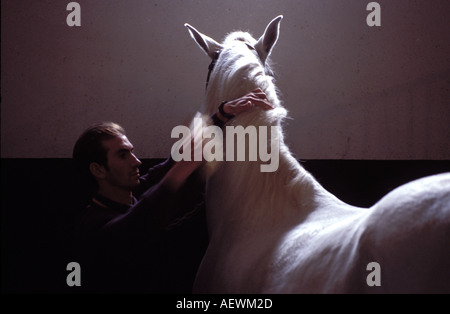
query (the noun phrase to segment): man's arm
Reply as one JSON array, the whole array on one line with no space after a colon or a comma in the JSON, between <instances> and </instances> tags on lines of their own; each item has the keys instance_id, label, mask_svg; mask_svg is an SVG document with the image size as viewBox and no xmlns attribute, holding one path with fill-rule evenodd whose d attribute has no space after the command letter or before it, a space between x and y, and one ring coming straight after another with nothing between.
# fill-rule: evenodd
<instances>
[{"instance_id":1,"label":"man's arm","mask_svg":"<svg viewBox=\"0 0 450 314\"><path fill-rule=\"evenodd\" d=\"M140 185L132 192L137 196L141 196L147 190L153 186L159 183L171 168L175 165L175 161L170 157L163 162L152 167L148 169L146 173L140 177Z\"/></svg>"},{"instance_id":2,"label":"man's arm","mask_svg":"<svg viewBox=\"0 0 450 314\"><path fill-rule=\"evenodd\" d=\"M172 213L171 208L177 200L178 195L178 191L184 183L190 176L194 172L204 163L204 160L195 162L193 157L190 161L183 161L175 162L170 158L163 163L151 169L145 177L147 184L151 186L141 197L137 203L126 213L121 215L109 222L101 228L100 233L107 235L110 234L122 234L122 231L127 232L142 231L141 228L147 230L149 236L159 234L167 224ZM268 101L265 94L259 89L235 100L227 102L222 109L226 114L235 115L257 106L267 110L273 108ZM194 135L201 138L190 138L192 145L202 146L204 145L201 132L193 132ZM226 118L218 111L218 116L225 124ZM197 147L193 147L192 154Z\"/></svg>"}]
</instances>

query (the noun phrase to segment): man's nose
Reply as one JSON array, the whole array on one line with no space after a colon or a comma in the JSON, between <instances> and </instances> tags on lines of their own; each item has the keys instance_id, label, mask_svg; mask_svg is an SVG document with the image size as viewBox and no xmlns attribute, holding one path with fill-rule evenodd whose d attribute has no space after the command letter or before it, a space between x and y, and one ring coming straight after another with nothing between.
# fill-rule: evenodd
<instances>
[{"instance_id":1,"label":"man's nose","mask_svg":"<svg viewBox=\"0 0 450 314\"><path fill-rule=\"evenodd\" d=\"M133 159L133 165L137 167L141 165L143 163L133 154L132 153Z\"/></svg>"}]
</instances>

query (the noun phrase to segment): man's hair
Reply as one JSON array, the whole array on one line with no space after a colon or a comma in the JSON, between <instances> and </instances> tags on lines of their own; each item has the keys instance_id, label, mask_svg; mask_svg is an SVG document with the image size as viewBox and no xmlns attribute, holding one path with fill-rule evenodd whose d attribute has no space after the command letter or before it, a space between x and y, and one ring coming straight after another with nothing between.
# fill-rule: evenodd
<instances>
[{"instance_id":1,"label":"man's hair","mask_svg":"<svg viewBox=\"0 0 450 314\"><path fill-rule=\"evenodd\" d=\"M103 141L118 137L125 136L125 130L119 125L113 122L103 122L98 124L93 125L86 129L78 139L74 146L72 159L74 160L75 169L81 180L86 183L91 190L94 191L99 187L89 168L91 163L94 162L104 166L107 168L107 149L102 145Z\"/></svg>"}]
</instances>

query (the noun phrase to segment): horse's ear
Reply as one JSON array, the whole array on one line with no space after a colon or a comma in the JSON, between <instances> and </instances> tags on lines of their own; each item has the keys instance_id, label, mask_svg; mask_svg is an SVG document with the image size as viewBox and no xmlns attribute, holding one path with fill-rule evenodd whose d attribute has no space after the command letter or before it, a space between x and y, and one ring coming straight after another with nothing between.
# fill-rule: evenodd
<instances>
[{"instance_id":1,"label":"horse's ear","mask_svg":"<svg viewBox=\"0 0 450 314\"><path fill-rule=\"evenodd\" d=\"M190 25L186 23L185 25L188 29L191 36L205 53L212 58L216 57L216 53L222 49L222 45L213 39L203 34L198 31L193 27Z\"/></svg>"},{"instance_id":2,"label":"horse's ear","mask_svg":"<svg viewBox=\"0 0 450 314\"><path fill-rule=\"evenodd\" d=\"M282 14L271 21L266 28L264 34L260 37L255 46L255 50L256 49L263 63L270 53L277 41L279 36L279 30L281 19L283 18Z\"/></svg>"}]
</instances>

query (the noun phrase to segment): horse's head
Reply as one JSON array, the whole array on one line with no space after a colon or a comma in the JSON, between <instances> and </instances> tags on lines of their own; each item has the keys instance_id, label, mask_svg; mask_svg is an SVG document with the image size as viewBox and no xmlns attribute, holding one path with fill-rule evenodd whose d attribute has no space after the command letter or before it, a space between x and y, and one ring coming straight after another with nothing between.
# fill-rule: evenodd
<instances>
[{"instance_id":1,"label":"horse's head","mask_svg":"<svg viewBox=\"0 0 450 314\"><path fill-rule=\"evenodd\" d=\"M269 23L261 37L257 40L248 33L239 31L233 32L227 35L224 41L220 43L208 36L201 33L188 24L185 24L189 31L191 36L199 46L212 60L209 70L207 82L206 99L206 113L210 114L216 111L218 105L225 100L235 99L242 96L258 87L262 89L267 95L269 100L274 107L278 107L278 110L273 110L268 116L278 115L285 116L286 112L281 106L277 95L277 91L273 81L273 76L269 65L268 58L279 37L279 28L282 16L278 16Z\"/></svg>"}]
</instances>

